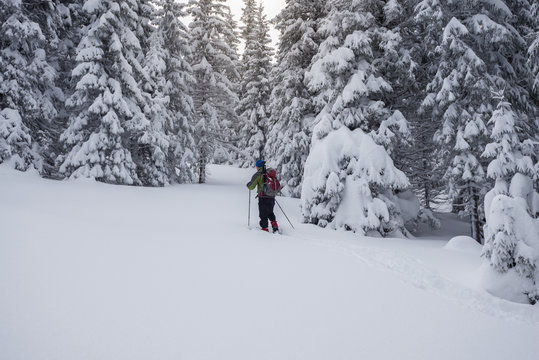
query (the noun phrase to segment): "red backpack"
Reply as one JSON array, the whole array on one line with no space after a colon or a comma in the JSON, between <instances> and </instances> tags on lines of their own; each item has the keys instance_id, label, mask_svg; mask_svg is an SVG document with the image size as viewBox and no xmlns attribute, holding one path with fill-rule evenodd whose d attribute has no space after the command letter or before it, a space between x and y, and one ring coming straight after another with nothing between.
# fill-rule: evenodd
<instances>
[{"instance_id":1,"label":"red backpack","mask_svg":"<svg viewBox=\"0 0 539 360\"><path fill-rule=\"evenodd\" d=\"M266 195L271 197L275 197L279 191L281 186L279 181L276 176L276 170L271 168L266 170L266 171L263 175L264 184L262 189L262 193Z\"/></svg>"}]
</instances>

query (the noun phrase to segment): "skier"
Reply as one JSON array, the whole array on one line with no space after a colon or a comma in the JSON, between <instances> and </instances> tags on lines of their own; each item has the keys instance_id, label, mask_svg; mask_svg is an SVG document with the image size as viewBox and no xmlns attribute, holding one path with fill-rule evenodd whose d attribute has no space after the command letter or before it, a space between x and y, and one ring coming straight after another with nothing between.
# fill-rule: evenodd
<instances>
[{"instance_id":1,"label":"skier","mask_svg":"<svg viewBox=\"0 0 539 360\"><path fill-rule=\"evenodd\" d=\"M257 171L252 177L247 186L251 191L257 186L257 192L260 222L261 230L268 232L268 219L270 220L273 232L278 232L278 226L274 212L275 196L269 195L263 192L265 180L266 169L264 160L258 159L255 164Z\"/></svg>"}]
</instances>

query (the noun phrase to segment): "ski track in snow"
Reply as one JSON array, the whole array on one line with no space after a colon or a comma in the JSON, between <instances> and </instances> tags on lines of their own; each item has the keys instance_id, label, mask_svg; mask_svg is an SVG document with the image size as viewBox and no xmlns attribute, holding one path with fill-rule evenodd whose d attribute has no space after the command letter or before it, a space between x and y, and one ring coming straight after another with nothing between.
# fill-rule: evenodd
<instances>
[{"instance_id":1,"label":"ski track in snow","mask_svg":"<svg viewBox=\"0 0 539 360\"><path fill-rule=\"evenodd\" d=\"M474 309L492 316L498 317L508 320L519 321L532 324L539 324L539 313L526 311L530 308L528 305L519 306L497 298L485 293L481 293L462 286L444 278L423 265L417 260L403 255L388 251L369 248L363 248L352 250L355 256L368 265L386 269L398 274L400 278L418 288L435 293Z\"/></svg>"},{"instance_id":2,"label":"ski track in snow","mask_svg":"<svg viewBox=\"0 0 539 360\"><path fill-rule=\"evenodd\" d=\"M539 324L539 313L527 304L518 304L495 297L485 292L481 292L464 286L445 278L416 259L398 252L384 249L380 249L347 243L343 244L339 242L319 240L318 245L342 252L352 256L364 264L387 272L396 275L402 282L443 297L456 303L496 318L530 324Z\"/></svg>"}]
</instances>

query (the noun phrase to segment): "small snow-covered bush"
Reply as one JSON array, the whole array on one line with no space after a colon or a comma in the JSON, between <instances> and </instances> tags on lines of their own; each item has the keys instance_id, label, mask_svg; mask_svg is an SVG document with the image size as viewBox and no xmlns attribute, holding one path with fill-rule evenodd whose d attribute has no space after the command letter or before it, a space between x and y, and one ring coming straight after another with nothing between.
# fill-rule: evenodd
<instances>
[{"instance_id":1,"label":"small snow-covered bush","mask_svg":"<svg viewBox=\"0 0 539 360\"><path fill-rule=\"evenodd\" d=\"M344 126L331 132L321 140L313 139L313 146L305 165L304 180L302 186L301 202L304 221L324 227L329 226L335 229L344 229L364 234L388 236L401 236L407 233L405 228L400 206L394 191L406 189L409 185L408 180L404 173L396 169L386 150L360 129L351 130Z\"/></svg>"},{"instance_id":2,"label":"small snow-covered bush","mask_svg":"<svg viewBox=\"0 0 539 360\"><path fill-rule=\"evenodd\" d=\"M40 158L31 137L29 128L24 124L18 111L10 108L5 108L0 111L0 163L9 161L15 169L24 171L33 166L40 169Z\"/></svg>"},{"instance_id":3,"label":"small snow-covered bush","mask_svg":"<svg viewBox=\"0 0 539 360\"><path fill-rule=\"evenodd\" d=\"M539 301L539 219L535 219L530 215L527 199L532 197L532 192L536 194L531 185L531 179L517 172L513 179L508 194L499 194L492 196L498 189L491 190L485 200L486 217L485 236L486 241L483 250L483 254L488 261L489 266L484 268L483 283L485 289L495 295L513 301L535 303Z\"/></svg>"}]
</instances>

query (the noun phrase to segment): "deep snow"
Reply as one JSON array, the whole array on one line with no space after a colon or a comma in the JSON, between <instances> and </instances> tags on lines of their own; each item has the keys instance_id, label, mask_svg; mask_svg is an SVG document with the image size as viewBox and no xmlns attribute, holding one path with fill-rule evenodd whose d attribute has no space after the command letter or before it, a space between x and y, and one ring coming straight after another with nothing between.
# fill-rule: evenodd
<instances>
[{"instance_id":1,"label":"deep snow","mask_svg":"<svg viewBox=\"0 0 539 360\"><path fill-rule=\"evenodd\" d=\"M274 235L247 228L248 190L244 187L253 171L213 165L207 184L149 188L106 185L87 180L61 181L44 180L34 174L15 172L3 164L0 170L0 359L14 360L228 359L232 360L335 359L537 359L539 352L539 307L512 303L485 294L477 284L481 249L464 238L448 239L456 235L466 235L468 226L448 215L443 215L441 232L424 231L417 239L367 238L348 232L325 229L300 223L299 200L277 198L297 228L293 231L277 208L276 213L285 235ZM252 199L251 225L257 223L256 201Z\"/></svg>"}]
</instances>

